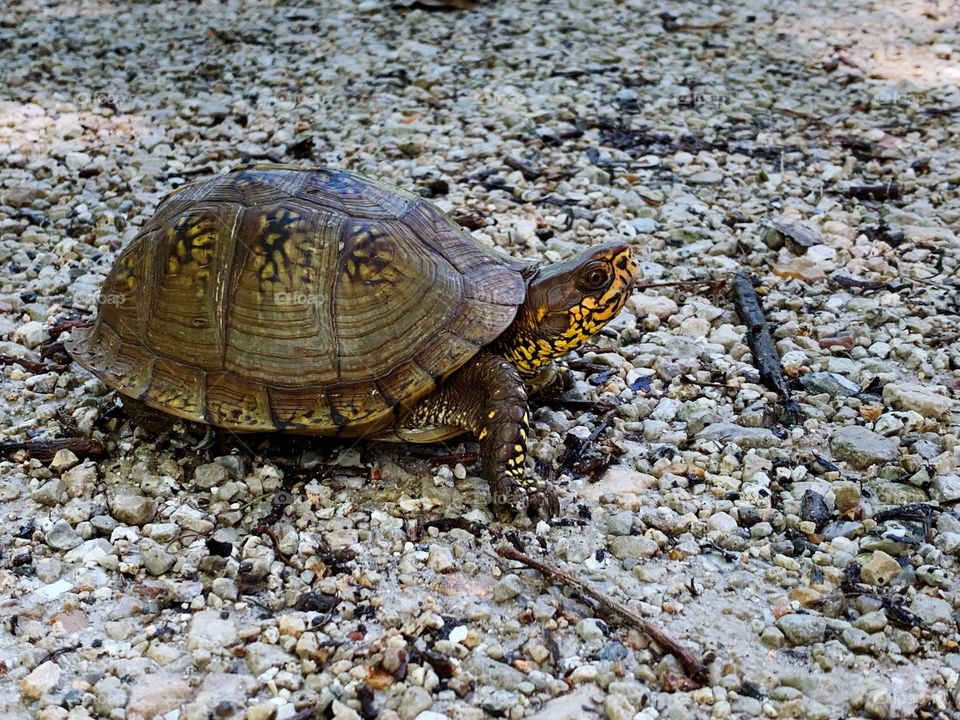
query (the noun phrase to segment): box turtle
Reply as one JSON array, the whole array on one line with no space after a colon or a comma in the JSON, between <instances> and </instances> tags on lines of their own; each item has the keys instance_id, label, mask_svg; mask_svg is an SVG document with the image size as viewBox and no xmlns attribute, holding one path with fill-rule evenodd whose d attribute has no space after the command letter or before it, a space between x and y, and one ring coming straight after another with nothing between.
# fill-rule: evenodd
<instances>
[{"instance_id":1,"label":"box turtle","mask_svg":"<svg viewBox=\"0 0 960 720\"><path fill-rule=\"evenodd\" d=\"M481 470L499 510L554 514L559 510L555 493L541 481L526 475L527 395L550 380L554 360L583 344L621 310L631 290L636 264L626 243L610 243L591 248L575 259L542 267L523 263L484 248L437 207L414 194L343 171L256 164L181 187L162 200L155 213L117 259L102 288L95 325L76 332L66 346L74 359L120 393L135 420L150 410L235 431L268 431L428 443L469 433L479 441Z\"/></svg>"}]
</instances>

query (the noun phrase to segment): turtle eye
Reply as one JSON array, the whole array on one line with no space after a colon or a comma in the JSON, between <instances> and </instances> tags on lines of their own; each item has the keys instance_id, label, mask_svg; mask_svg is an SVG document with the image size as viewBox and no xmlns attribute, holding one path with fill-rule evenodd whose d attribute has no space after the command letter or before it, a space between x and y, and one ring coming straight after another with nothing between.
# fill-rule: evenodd
<instances>
[{"instance_id":1,"label":"turtle eye","mask_svg":"<svg viewBox=\"0 0 960 720\"><path fill-rule=\"evenodd\" d=\"M588 292L602 290L609 282L610 278L610 274L608 269L604 263L590 263L580 275L579 282L580 289Z\"/></svg>"}]
</instances>

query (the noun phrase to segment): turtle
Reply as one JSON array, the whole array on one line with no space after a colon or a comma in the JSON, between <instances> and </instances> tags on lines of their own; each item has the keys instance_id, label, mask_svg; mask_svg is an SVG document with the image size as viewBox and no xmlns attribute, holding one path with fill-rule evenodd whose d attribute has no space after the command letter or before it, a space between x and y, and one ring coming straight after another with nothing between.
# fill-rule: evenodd
<instances>
[{"instance_id":1,"label":"turtle","mask_svg":"<svg viewBox=\"0 0 960 720\"><path fill-rule=\"evenodd\" d=\"M584 343L620 312L632 289L638 265L627 242L611 241L588 248L571 260L543 265L520 261L483 245L436 206L418 195L344 170L276 165L248 165L180 186L161 200L154 213L116 259L100 290L95 323L74 333L64 345L74 360L117 391L134 422L160 414L172 422L180 418L235 432L269 432L428 443L471 434L478 442L482 477L489 485L496 513L551 516L560 512L556 494L544 481L527 472L528 394L543 389L557 375L555 361Z\"/></svg>"}]
</instances>

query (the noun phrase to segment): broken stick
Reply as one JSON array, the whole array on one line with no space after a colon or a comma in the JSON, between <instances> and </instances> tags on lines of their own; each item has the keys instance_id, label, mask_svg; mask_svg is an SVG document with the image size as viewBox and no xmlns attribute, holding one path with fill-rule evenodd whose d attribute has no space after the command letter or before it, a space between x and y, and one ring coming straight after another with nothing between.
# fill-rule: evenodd
<instances>
[{"instance_id":1,"label":"broken stick","mask_svg":"<svg viewBox=\"0 0 960 720\"><path fill-rule=\"evenodd\" d=\"M621 623L637 628L677 658L692 680L701 681L706 677L706 667L692 652L668 636L661 628L640 616L622 603L594 588L585 582L562 570L546 564L523 553L510 546L497 547L497 553L504 558L516 561L537 570L550 580L563 584L596 601L600 609Z\"/></svg>"},{"instance_id":2,"label":"broken stick","mask_svg":"<svg viewBox=\"0 0 960 720\"><path fill-rule=\"evenodd\" d=\"M741 272L735 274L732 283L735 306L738 314L748 329L747 336L749 346L762 381L766 386L777 393L783 399L783 410L780 420L788 424L796 423L800 415L799 405L794 401L784 376L782 364L771 335L765 318L761 302L750 276Z\"/></svg>"}]
</instances>

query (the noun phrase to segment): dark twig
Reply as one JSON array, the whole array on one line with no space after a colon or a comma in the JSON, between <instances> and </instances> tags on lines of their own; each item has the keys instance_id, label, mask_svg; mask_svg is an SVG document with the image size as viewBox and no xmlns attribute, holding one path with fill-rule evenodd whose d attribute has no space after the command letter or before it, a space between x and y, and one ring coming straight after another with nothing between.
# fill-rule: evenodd
<instances>
[{"instance_id":1,"label":"dark twig","mask_svg":"<svg viewBox=\"0 0 960 720\"><path fill-rule=\"evenodd\" d=\"M538 571L550 580L568 586L582 595L593 599L601 610L611 619L638 629L656 642L677 658L691 678L699 682L706 678L706 667L692 652L670 637L659 627L641 617L625 605L570 574L533 558L509 546L497 547L497 553L506 559L519 562Z\"/></svg>"},{"instance_id":2,"label":"dark twig","mask_svg":"<svg viewBox=\"0 0 960 720\"><path fill-rule=\"evenodd\" d=\"M510 168L519 171L526 180L537 180L542 174L540 170L535 168L531 165L515 157L509 156L504 159L504 164Z\"/></svg>"},{"instance_id":3,"label":"dark twig","mask_svg":"<svg viewBox=\"0 0 960 720\"><path fill-rule=\"evenodd\" d=\"M66 437L68 438L36 439L24 441L6 441L0 442L0 455L5 455L19 451L26 451L31 457L44 462L51 460L60 449L67 449L71 451L80 459L91 457L95 458L102 457L105 452L103 445L97 440L87 437Z\"/></svg>"},{"instance_id":4,"label":"dark twig","mask_svg":"<svg viewBox=\"0 0 960 720\"><path fill-rule=\"evenodd\" d=\"M640 291L648 289L666 287L675 287L683 289L691 290L706 286L708 292L718 292L726 287L728 281L725 279L678 281L665 282L635 283L633 287L634 291Z\"/></svg>"},{"instance_id":5,"label":"dark twig","mask_svg":"<svg viewBox=\"0 0 960 720\"><path fill-rule=\"evenodd\" d=\"M783 373L783 368L767 324L760 299L754 288L752 278L744 273L735 273L732 284L735 306L738 314L748 329L748 343L763 384L779 394L783 401L782 420L790 424L795 423L799 417L799 407L793 399Z\"/></svg>"}]
</instances>

